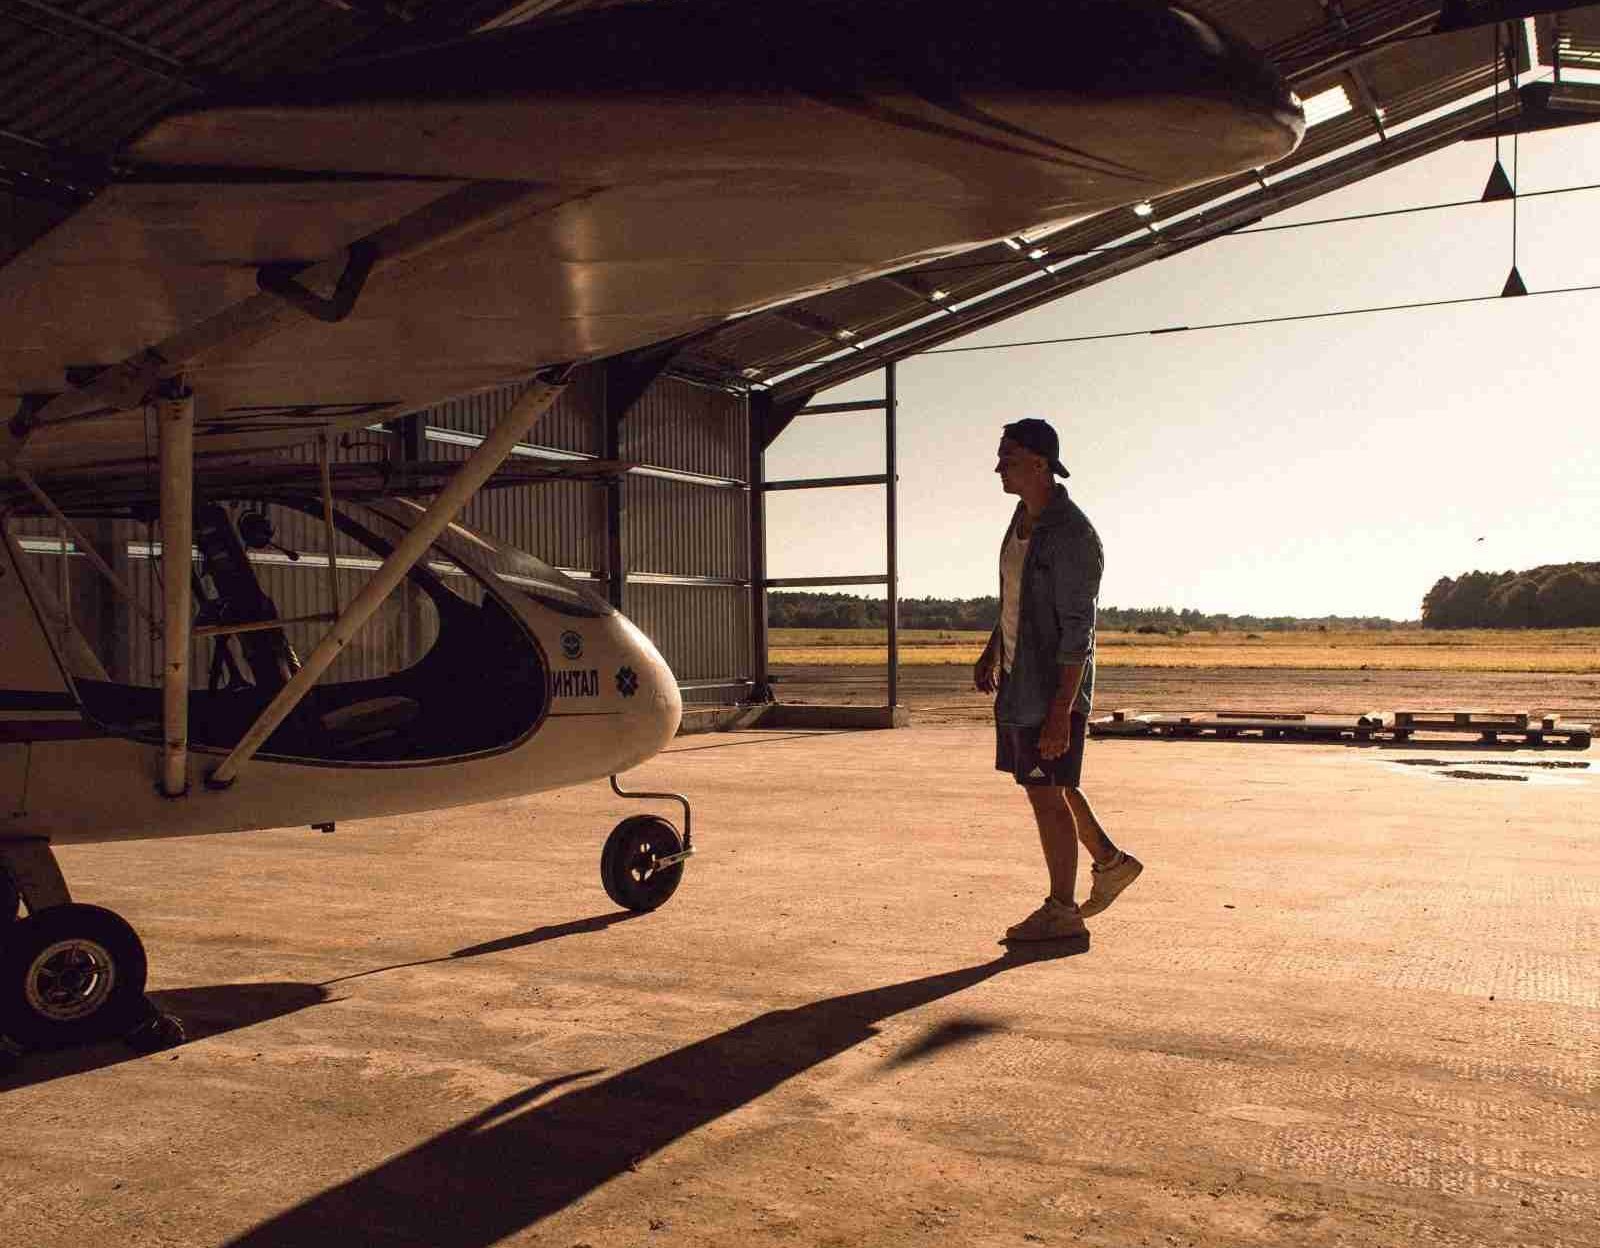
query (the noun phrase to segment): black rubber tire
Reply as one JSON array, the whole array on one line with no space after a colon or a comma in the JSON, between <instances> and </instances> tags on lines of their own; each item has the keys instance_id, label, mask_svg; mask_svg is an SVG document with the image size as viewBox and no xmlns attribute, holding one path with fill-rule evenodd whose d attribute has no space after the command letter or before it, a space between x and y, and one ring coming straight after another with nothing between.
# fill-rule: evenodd
<instances>
[{"instance_id":1,"label":"black rubber tire","mask_svg":"<svg viewBox=\"0 0 1600 1248\"><path fill-rule=\"evenodd\" d=\"M684 865L681 861L664 868L654 866L656 859L681 852L682 842L677 829L670 821L655 815L637 815L624 820L615 827L607 838L601 857L601 878L607 894L617 905L638 912L652 911L663 904L673 895L682 879Z\"/></svg>"},{"instance_id":2,"label":"black rubber tire","mask_svg":"<svg viewBox=\"0 0 1600 1248\"><path fill-rule=\"evenodd\" d=\"M136 933L119 915L101 907L70 902L32 914L9 927L0 956L0 1030L19 1044L34 1049L56 1048L119 1037L148 1015L144 994L147 972L146 953Z\"/></svg>"}]
</instances>

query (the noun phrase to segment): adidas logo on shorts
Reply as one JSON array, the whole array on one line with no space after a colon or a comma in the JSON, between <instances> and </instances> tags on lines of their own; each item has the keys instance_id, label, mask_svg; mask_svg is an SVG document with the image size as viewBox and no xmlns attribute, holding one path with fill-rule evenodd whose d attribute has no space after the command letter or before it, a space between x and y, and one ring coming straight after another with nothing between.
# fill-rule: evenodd
<instances>
[{"instance_id":1,"label":"adidas logo on shorts","mask_svg":"<svg viewBox=\"0 0 1600 1248\"><path fill-rule=\"evenodd\" d=\"M1028 775L1028 779L1039 779L1046 778L1045 773L1036 765Z\"/></svg>"}]
</instances>

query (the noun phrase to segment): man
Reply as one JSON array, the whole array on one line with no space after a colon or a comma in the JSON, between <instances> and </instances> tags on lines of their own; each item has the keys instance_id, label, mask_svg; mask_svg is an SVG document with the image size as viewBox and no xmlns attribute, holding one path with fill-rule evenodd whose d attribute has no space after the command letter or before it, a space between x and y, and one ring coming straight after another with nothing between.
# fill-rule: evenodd
<instances>
[{"instance_id":1,"label":"man","mask_svg":"<svg viewBox=\"0 0 1600 1248\"><path fill-rule=\"evenodd\" d=\"M1041 419L1024 419L1005 426L996 465L1003 490L1020 498L1000 552L1001 617L973 671L977 689L996 694L997 770L1009 772L1026 791L1035 815L1051 890L1042 907L1006 931L1008 942L1088 937L1083 918L1103 911L1142 872L1142 863L1113 845L1080 789L1083 754L1093 690L1095 611L1103 565L1102 546L1092 524L1053 477L1070 475L1059 460L1059 440L1053 427ZM1091 893L1081 909L1073 902L1079 840L1093 858Z\"/></svg>"}]
</instances>

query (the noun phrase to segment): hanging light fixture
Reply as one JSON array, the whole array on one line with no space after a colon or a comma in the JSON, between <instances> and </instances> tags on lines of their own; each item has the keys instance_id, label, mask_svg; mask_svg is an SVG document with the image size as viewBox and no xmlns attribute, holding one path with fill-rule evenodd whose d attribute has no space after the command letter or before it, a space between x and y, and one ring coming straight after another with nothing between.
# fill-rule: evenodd
<instances>
[{"instance_id":1,"label":"hanging light fixture","mask_svg":"<svg viewBox=\"0 0 1600 1248\"><path fill-rule=\"evenodd\" d=\"M1494 30L1495 84L1495 161L1481 197L1481 202L1511 201L1512 225L1511 268L1501 292L1501 297L1527 296L1528 290L1517 266L1517 195L1514 181L1519 174L1518 161L1520 132L1514 128L1512 133L1513 159L1513 174L1509 178L1500 159L1499 142L1499 95L1501 68L1503 63L1511 93L1517 93L1517 68L1515 47L1508 45L1502 47L1500 26L1496 24Z\"/></svg>"},{"instance_id":2,"label":"hanging light fixture","mask_svg":"<svg viewBox=\"0 0 1600 1248\"><path fill-rule=\"evenodd\" d=\"M1481 197L1481 202L1492 202L1515 198L1515 190L1499 159L1497 157Z\"/></svg>"}]
</instances>

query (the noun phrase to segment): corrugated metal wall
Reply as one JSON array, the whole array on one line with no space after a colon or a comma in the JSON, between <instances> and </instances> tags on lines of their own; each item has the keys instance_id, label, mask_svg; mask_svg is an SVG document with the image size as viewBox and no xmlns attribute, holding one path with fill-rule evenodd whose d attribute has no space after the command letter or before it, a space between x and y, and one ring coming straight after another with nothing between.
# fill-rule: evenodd
<instances>
[{"instance_id":1,"label":"corrugated metal wall","mask_svg":"<svg viewBox=\"0 0 1600 1248\"><path fill-rule=\"evenodd\" d=\"M623 480L624 611L659 647L682 683L703 686L729 681L726 687L685 690L686 703L738 702L752 670L749 623L748 404L741 396L666 377L650 387L621 423L620 457L643 467ZM482 492L464 512L463 522L576 574L605 578L605 486L568 481ZM261 585L284 619L330 610L324 529L321 518L273 506L278 543L303 555L297 563L271 551L253 559ZM420 606L393 600L338 661L327 679L357 679L400 669L424 652L436 623L422 593L411 593ZM556 406L533 428L526 451L597 457L604 445L606 387L602 368L582 369ZM451 401L421 414L429 459L459 462L524 389L516 386ZM105 538L130 554L125 571L143 605L160 602L159 565L144 555L150 536L144 526L118 521ZM113 677L147 685L158 680L160 654L136 618ZM61 556L45 548L57 529L49 520L13 521L13 532L31 539L32 560L48 585L58 587ZM393 435L376 429L347 436L331 449L334 461L370 461L388 456ZM67 559L74 618L97 606L101 583L86 559L75 553ZM340 533L335 550L359 566L340 569L340 602L347 602L370 572L372 553ZM290 641L303 655L326 627L315 623L287 629ZM209 641L196 646L194 684L204 688L210 651ZM292 457L315 463L315 447L301 447ZM459 576L448 580L452 589L470 589Z\"/></svg>"},{"instance_id":2,"label":"corrugated metal wall","mask_svg":"<svg viewBox=\"0 0 1600 1248\"><path fill-rule=\"evenodd\" d=\"M636 583L628 588L628 614L662 651L682 684L715 682L750 674L750 637L748 623L749 588ZM740 700L742 688L684 690L685 703L728 704Z\"/></svg>"},{"instance_id":3,"label":"corrugated metal wall","mask_svg":"<svg viewBox=\"0 0 1600 1248\"><path fill-rule=\"evenodd\" d=\"M685 472L743 481L747 475L749 426L747 402L742 397L668 377L651 386L630 411L622 429L621 451L623 458Z\"/></svg>"},{"instance_id":4,"label":"corrugated metal wall","mask_svg":"<svg viewBox=\"0 0 1600 1248\"><path fill-rule=\"evenodd\" d=\"M745 516L747 492L739 488L722 488L632 474L626 482L623 514L625 563L630 573L701 577L745 581L749 576L748 537Z\"/></svg>"},{"instance_id":5,"label":"corrugated metal wall","mask_svg":"<svg viewBox=\"0 0 1600 1248\"><path fill-rule=\"evenodd\" d=\"M622 424L619 448L623 460L710 479L690 482L631 473L624 484L623 559L630 575L699 579L700 584L628 582L623 610L652 638L684 685L746 678L751 674L748 505L749 415L745 398L668 377L649 387ZM737 702L744 688L685 690L686 703Z\"/></svg>"}]
</instances>

